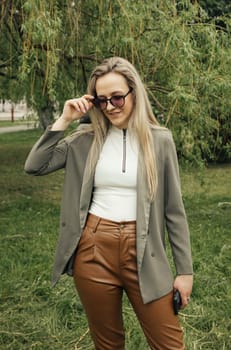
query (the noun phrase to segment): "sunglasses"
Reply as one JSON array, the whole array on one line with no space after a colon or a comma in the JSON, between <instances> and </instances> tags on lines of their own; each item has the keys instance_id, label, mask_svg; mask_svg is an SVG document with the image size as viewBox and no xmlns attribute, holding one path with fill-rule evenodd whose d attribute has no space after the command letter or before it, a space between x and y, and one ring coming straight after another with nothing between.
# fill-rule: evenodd
<instances>
[{"instance_id":1,"label":"sunglasses","mask_svg":"<svg viewBox=\"0 0 231 350\"><path fill-rule=\"evenodd\" d=\"M128 95L128 94L132 92L132 88L130 88L128 92L124 95L115 95L110 98L99 98L96 96L92 102L97 109L104 110L108 107L107 106L109 100L110 104L117 108L121 108L123 107L125 103L125 99Z\"/></svg>"}]
</instances>

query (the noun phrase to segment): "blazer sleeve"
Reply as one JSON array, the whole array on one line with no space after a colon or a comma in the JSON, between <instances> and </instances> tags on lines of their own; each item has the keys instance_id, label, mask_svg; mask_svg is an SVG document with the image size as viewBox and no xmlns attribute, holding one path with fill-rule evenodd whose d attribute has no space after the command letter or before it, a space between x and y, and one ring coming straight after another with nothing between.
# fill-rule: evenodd
<instances>
[{"instance_id":1,"label":"blazer sleeve","mask_svg":"<svg viewBox=\"0 0 231 350\"><path fill-rule=\"evenodd\" d=\"M191 251L189 229L184 206L182 198L178 162L175 145L170 131L166 139L165 148L166 155L165 162L165 216L166 224L173 257L177 274L180 275L193 273Z\"/></svg>"},{"instance_id":2,"label":"blazer sleeve","mask_svg":"<svg viewBox=\"0 0 231 350\"><path fill-rule=\"evenodd\" d=\"M65 139L61 142L60 141L64 135L64 131L51 131L49 127L45 132L32 148L26 160L24 168L25 172L29 174L37 176L41 175L45 175L57 170L65 167L68 145Z\"/></svg>"}]
</instances>

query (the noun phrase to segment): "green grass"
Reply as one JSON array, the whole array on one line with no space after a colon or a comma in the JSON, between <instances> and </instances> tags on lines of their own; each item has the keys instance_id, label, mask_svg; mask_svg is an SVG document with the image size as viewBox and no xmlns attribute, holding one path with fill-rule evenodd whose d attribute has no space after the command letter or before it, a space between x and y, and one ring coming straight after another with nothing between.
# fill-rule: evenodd
<instances>
[{"instance_id":1,"label":"green grass","mask_svg":"<svg viewBox=\"0 0 231 350\"><path fill-rule=\"evenodd\" d=\"M0 274L1 278L0 289L0 350L92 350L93 346L89 335L86 319L71 278L65 276L53 290L50 286L50 274L52 269L54 253L58 235L58 226L63 173L59 172L45 177L31 177L24 174L23 167L29 150L41 132L36 130L0 135L0 186L1 190L0 203ZM180 314L181 326L184 328L187 350L227 350L231 348L230 339L231 328L230 321L230 243L231 211L230 200L231 166L210 167L202 171L181 172L184 201L190 226L195 275L195 280L191 304ZM148 350L146 342L131 308L125 297L124 304L124 316L127 333L126 350Z\"/></svg>"}]
</instances>

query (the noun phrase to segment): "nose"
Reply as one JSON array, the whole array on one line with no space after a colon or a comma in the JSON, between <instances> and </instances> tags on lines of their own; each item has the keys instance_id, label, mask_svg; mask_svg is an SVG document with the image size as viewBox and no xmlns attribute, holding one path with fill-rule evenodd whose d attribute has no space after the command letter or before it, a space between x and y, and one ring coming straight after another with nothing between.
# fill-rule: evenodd
<instances>
[{"instance_id":1,"label":"nose","mask_svg":"<svg viewBox=\"0 0 231 350\"><path fill-rule=\"evenodd\" d=\"M115 107L115 105L114 107L110 101L109 99L107 102L107 105L106 110L109 111L114 109Z\"/></svg>"}]
</instances>

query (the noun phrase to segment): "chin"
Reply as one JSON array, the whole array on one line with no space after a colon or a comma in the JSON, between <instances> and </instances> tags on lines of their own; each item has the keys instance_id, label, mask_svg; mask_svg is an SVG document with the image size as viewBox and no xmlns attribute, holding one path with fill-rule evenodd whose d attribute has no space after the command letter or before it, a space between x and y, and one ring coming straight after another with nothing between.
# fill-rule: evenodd
<instances>
[{"instance_id":1,"label":"chin","mask_svg":"<svg viewBox=\"0 0 231 350\"><path fill-rule=\"evenodd\" d=\"M126 128L123 123L118 123L120 122L116 123L118 122L112 122L112 125L116 126L116 127L121 129Z\"/></svg>"}]
</instances>

